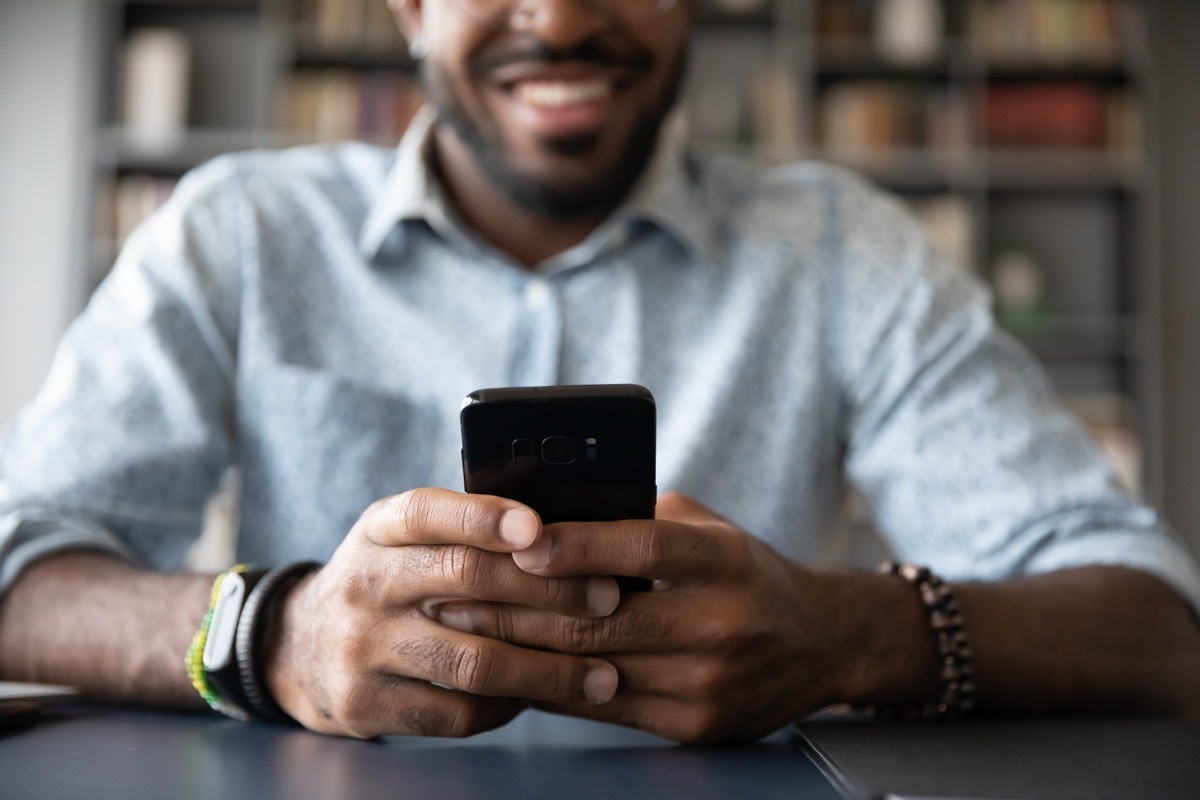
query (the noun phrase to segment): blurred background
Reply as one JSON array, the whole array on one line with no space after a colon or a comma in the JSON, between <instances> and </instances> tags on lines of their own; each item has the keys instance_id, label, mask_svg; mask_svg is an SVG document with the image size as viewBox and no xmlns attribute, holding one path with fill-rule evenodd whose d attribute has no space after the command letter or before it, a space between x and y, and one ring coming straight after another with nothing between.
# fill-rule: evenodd
<instances>
[{"instance_id":1,"label":"blurred background","mask_svg":"<svg viewBox=\"0 0 1200 800\"><path fill-rule=\"evenodd\" d=\"M1064 397L1094 432L1129 487L1165 510L1167 518L1200 550L1200 111L1200 3L1195 0L709 0L702 5L683 117L698 147L774 162L817 157L853 167L911 203L940 247L993 286L997 318L1041 358ZM382 0L0 0L0 423L32 397L45 374L56 340L106 273L128 232L164 201L183 172L222 152L348 138L393 145L422 100L413 65Z\"/></svg>"}]
</instances>

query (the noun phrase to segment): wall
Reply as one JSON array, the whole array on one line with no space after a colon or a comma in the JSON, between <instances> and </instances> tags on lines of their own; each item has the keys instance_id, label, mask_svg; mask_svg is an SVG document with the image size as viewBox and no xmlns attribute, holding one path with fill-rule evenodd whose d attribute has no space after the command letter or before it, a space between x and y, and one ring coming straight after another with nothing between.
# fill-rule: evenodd
<instances>
[{"instance_id":1,"label":"wall","mask_svg":"<svg viewBox=\"0 0 1200 800\"><path fill-rule=\"evenodd\" d=\"M1200 123L1200 4L1194 0L1160 0L1155 35L1160 108L1163 122L1159 126L1159 146L1163 165L1159 209L1159 225L1163 266L1163 326L1165 406L1164 429L1166 434L1164 498L1166 515L1200 554L1200 144L1196 141Z\"/></svg>"},{"instance_id":2,"label":"wall","mask_svg":"<svg viewBox=\"0 0 1200 800\"><path fill-rule=\"evenodd\" d=\"M33 395L45 374L55 343L78 305L87 231L87 199L84 195L90 160L88 153L95 116L95 100L88 88L94 81L99 5L95 0L0 0L0 189L0 420L5 420Z\"/></svg>"}]
</instances>

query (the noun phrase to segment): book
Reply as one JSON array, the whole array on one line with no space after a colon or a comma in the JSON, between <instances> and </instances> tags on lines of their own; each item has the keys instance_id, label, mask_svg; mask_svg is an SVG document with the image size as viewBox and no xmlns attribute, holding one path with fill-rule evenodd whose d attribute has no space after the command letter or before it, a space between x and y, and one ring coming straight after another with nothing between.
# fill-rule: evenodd
<instances>
[{"instance_id":1,"label":"book","mask_svg":"<svg viewBox=\"0 0 1200 800\"><path fill-rule=\"evenodd\" d=\"M337 69L333 70L298 70L291 75L283 88L277 107L276 126L278 131L293 139L318 141L359 140L390 144L399 140L412 118L424 102L424 95L414 77L401 72L378 70L362 71Z\"/></svg>"},{"instance_id":2,"label":"book","mask_svg":"<svg viewBox=\"0 0 1200 800\"><path fill-rule=\"evenodd\" d=\"M984 90L981 113L985 140L989 146L1000 148L1047 148L1100 149L1133 153L1141 149L1141 112L1135 97L1125 89L1112 90L1088 81L1038 81L1040 82L993 83Z\"/></svg>"},{"instance_id":3,"label":"book","mask_svg":"<svg viewBox=\"0 0 1200 800\"><path fill-rule=\"evenodd\" d=\"M122 124L129 139L142 149L162 151L172 148L185 136L187 128L191 62L191 47L183 32L169 28L141 28L133 31L124 43L121 56L122 64Z\"/></svg>"},{"instance_id":4,"label":"book","mask_svg":"<svg viewBox=\"0 0 1200 800\"><path fill-rule=\"evenodd\" d=\"M967 13L967 38L971 51L980 59L1001 64L1044 64L1051 65L1116 62L1122 51L1131 12L1126 0L1044 0L1038 3L1027 0L972 0Z\"/></svg>"}]
</instances>

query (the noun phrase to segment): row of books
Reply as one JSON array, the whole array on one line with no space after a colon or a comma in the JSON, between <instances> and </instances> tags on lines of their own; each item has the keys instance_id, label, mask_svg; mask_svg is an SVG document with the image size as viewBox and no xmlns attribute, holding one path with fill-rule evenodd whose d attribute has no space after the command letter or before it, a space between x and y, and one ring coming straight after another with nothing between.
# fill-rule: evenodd
<instances>
[{"instance_id":1,"label":"row of books","mask_svg":"<svg viewBox=\"0 0 1200 800\"><path fill-rule=\"evenodd\" d=\"M393 45L402 46L402 39L386 0L293 0L293 18L299 30L310 37L314 45L336 49L364 45L382 47Z\"/></svg>"},{"instance_id":2,"label":"row of books","mask_svg":"<svg viewBox=\"0 0 1200 800\"><path fill-rule=\"evenodd\" d=\"M284 135L303 140L331 141L352 139L386 143L397 142L414 115L424 102L424 96L414 77L403 73L388 71L298 70L290 76L281 94L277 108L276 127Z\"/></svg>"},{"instance_id":3,"label":"row of books","mask_svg":"<svg viewBox=\"0 0 1200 800\"><path fill-rule=\"evenodd\" d=\"M1113 152L1136 154L1142 150L1142 112L1136 96L1127 89L1113 89L1086 82L1060 81L1029 84L991 85L984 92L981 112L985 140L989 146L1005 148L1048 148L1103 149Z\"/></svg>"},{"instance_id":4,"label":"row of books","mask_svg":"<svg viewBox=\"0 0 1200 800\"><path fill-rule=\"evenodd\" d=\"M821 0L817 6L815 28L818 38L828 44L851 41L875 41L877 48L889 41L890 30L902 19L907 28L920 28L906 35L921 43L926 56L936 56L948 35L965 37L973 54L985 61L1022 64L1111 63L1119 58L1129 28L1137 20L1130 0L971 0L965 7L965 30L958 32L958 0L918 0L905 4L882 0ZM896 9L906 10L899 16Z\"/></svg>"},{"instance_id":5,"label":"row of books","mask_svg":"<svg viewBox=\"0 0 1200 800\"><path fill-rule=\"evenodd\" d=\"M962 151L971 144L966 94L954 88L899 81L874 80L836 82L818 97L815 115L815 140L818 146L835 154L851 156L917 149L939 152Z\"/></svg>"},{"instance_id":6,"label":"row of books","mask_svg":"<svg viewBox=\"0 0 1200 800\"><path fill-rule=\"evenodd\" d=\"M109 251L98 255L99 260L110 262L134 230L149 216L165 203L175 188L176 179L140 173L123 174L98 189L99 197L94 206L95 219L93 224L97 240Z\"/></svg>"},{"instance_id":7,"label":"row of books","mask_svg":"<svg viewBox=\"0 0 1200 800\"><path fill-rule=\"evenodd\" d=\"M944 194L910 199L909 204L921 222L932 244L956 265L973 272L977 269L974 252L976 238L974 216L967 200L959 195Z\"/></svg>"},{"instance_id":8,"label":"row of books","mask_svg":"<svg viewBox=\"0 0 1200 800\"><path fill-rule=\"evenodd\" d=\"M1127 26L1131 24L1132 9L1127 0L972 0L967 19L967 37L973 51L982 58L995 62L1044 63L1112 62L1119 58Z\"/></svg>"},{"instance_id":9,"label":"row of books","mask_svg":"<svg viewBox=\"0 0 1200 800\"><path fill-rule=\"evenodd\" d=\"M955 88L900 81L858 80L835 83L818 97L815 114L815 143L837 155L858 156L917 149L937 153L962 151L971 146L971 114L975 113L980 129L980 140L990 147L1047 149L1072 148L1131 154L1141 153L1143 112L1135 94L1128 89L1107 87L1084 81L1054 81L988 85L977 98Z\"/></svg>"}]
</instances>

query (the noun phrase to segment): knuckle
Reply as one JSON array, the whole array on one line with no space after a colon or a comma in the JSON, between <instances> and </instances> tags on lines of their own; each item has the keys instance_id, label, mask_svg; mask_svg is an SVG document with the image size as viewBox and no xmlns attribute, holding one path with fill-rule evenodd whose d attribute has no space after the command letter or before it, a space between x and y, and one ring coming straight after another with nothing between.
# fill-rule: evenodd
<instances>
[{"instance_id":1,"label":"knuckle","mask_svg":"<svg viewBox=\"0 0 1200 800\"><path fill-rule=\"evenodd\" d=\"M645 538L645 550L643 554L644 564L648 572L652 574L667 564L670 560L672 545L669 539L658 526L651 526L648 534Z\"/></svg>"},{"instance_id":2,"label":"knuckle","mask_svg":"<svg viewBox=\"0 0 1200 800\"><path fill-rule=\"evenodd\" d=\"M596 651L601 638L596 620L581 618L571 618L566 628L566 639L564 643L568 651L577 653L592 652Z\"/></svg>"},{"instance_id":3,"label":"knuckle","mask_svg":"<svg viewBox=\"0 0 1200 800\"><path fill-rule=\"evenodd\" d=\"M729 544L723 547L724 555L737 577L742 578L751 577L754 573L757 559L756 544L749 536L732 536L725 539Z\"/></svg>"},{"instance_id":4,"label":"knuckle","mask_svg":"<svg viewBox=\"0 0 1200 800\"><path fill-rule=\"evenodd\" d=\"M443 735L452 738L463 738L478 732L479 726L477 704L469 702L463 702L455 705L451 708L446 716Z\"/></svg>"},{"instance_id":5,"label":"knuckle","mask_svg":"<svg viewBox=\"0 0 1200 800\"><path fill-rule=\"evenodd\" d=\"M409 735L422 736L455 736L449 730L451 722L447 715L433 706L412 704L405 706L399 710L398 714L400 722L405 733Z\"/></svg>"},{"instance_id":6,"label":"knuckle","mask_svg":"<svg viewBox=\"0 0 1200 800\"><path fill-rule=\"evenodd\" d=\"M456 525L459 533L465 540L475 540L480 530L491 527L491 512L479 501L469 497L464 499L458 504Z\"/></svg>"},{"instance_id":7,"label":"knuckle","mask_svg":"<svg viewBox=\"0 0 1200 800\"><path fill-rule=\"evenodd\" d=\"M444 579L451 585L465 592L469 592L477 587L480 581L482 568L482 552L476 548L466 545L449 545L441 549L441 566Z\"/></svg>"},{"instance_id":8,"label":"knuckle","mask_svg":"<svg viewBox=\"0 0 1200 800\"><path fill-rule=\"evenodd\" d=\"M421 528L427 505L427 493L419 489L412 489L399 494L390 499L389 506L389 521L402 531L417 530Z\"/></svg>"},{"instance_id":9,"label":"knuckle","mask_svg":"<svg viewBox=\"0 0 1200 800\"><path fill-rule=\"evenodd\" d=\"M733 632L722 614L714 614L705 616L697 622L696 639L709 651L723 652L729 644Z\"/></svg>"},{"instance_id":10,"label":"knuckle","mask_svg":"<svg viewBox=\"0 0 1200 800\"><path fill-rule=\"evenodd\" d=\"M336 585L336 592L345 606L354 608L364 605L374 593L372 577L370 571L352 567L343 571L341 576Z\"/></svg>"},{"instance_id":11,"label":"knuckle","mask_svg":"<svg viewBox=\"0 0 1200 800\"><path fill-rule=\"evenodd\" d=\"M336 661L343 670L348 672L356 669L364 662L368 645L368 626L362 619L354 615L349 615L340 620L334 633L333 650Z\"/></svg>"},{"instance_id":12,"label":"knuckle","mask_svg":"<svg viewBox=\"0 0 1200 800\"><path fill-rule=\"evenodd\" d=\"M474 693L479 693L487 689L494 663L494 658L489 648L479 643L473 641L463 643L456 648L452 656L451 674L454 676L455 684L459 689Z\"/></svg>"},{"instance_id":13,"label":"knuckle","mask_svg":"<svg viewBox=\"0 0 1200 800\"><path fill-rule=\"evenodd\" d=\"M699 704L691 708L685 716L678 736L673 737L686 744L706 744L718 740L720 736L720 715L716 708L708 704Z\"/></svg>"},{"instance_id":14,"label":"knuckle","mask_svg":"<svg viewBox=\"0 0 1200 800\"><path fill-rule=\"evenodd\" d=\"M695 666L692 671L690 683L690 687L693 692L701 697L711 697L717 695L725 682L725 670L717 661L705 661Z\"/></svg>"},{"instance_id":15,"label":"knuckle","mask_svg":"<svg viewBox=\"0 0 1200 800\"><path fill-rule=\"evenodd\" d=\"M348 676L340 680L329 698L329 711L332 718L352 735L361 736L366 732L364 723L373 704L368 689L361 680Z\"/></svg>"},{"instance_id":16,"label":"knuckle","mask_svg":"<svg viewBox=\"0 0 1200 800\"><path fill-rule=\"evenodd\" d=\"M538 583L541 599L545 606L551 608L559 608L564 606L573 607L578 604L579 599L586 596L586 588L581 588L578 582L560 579L540 579Z\"/></svg>"}]
</instances>

